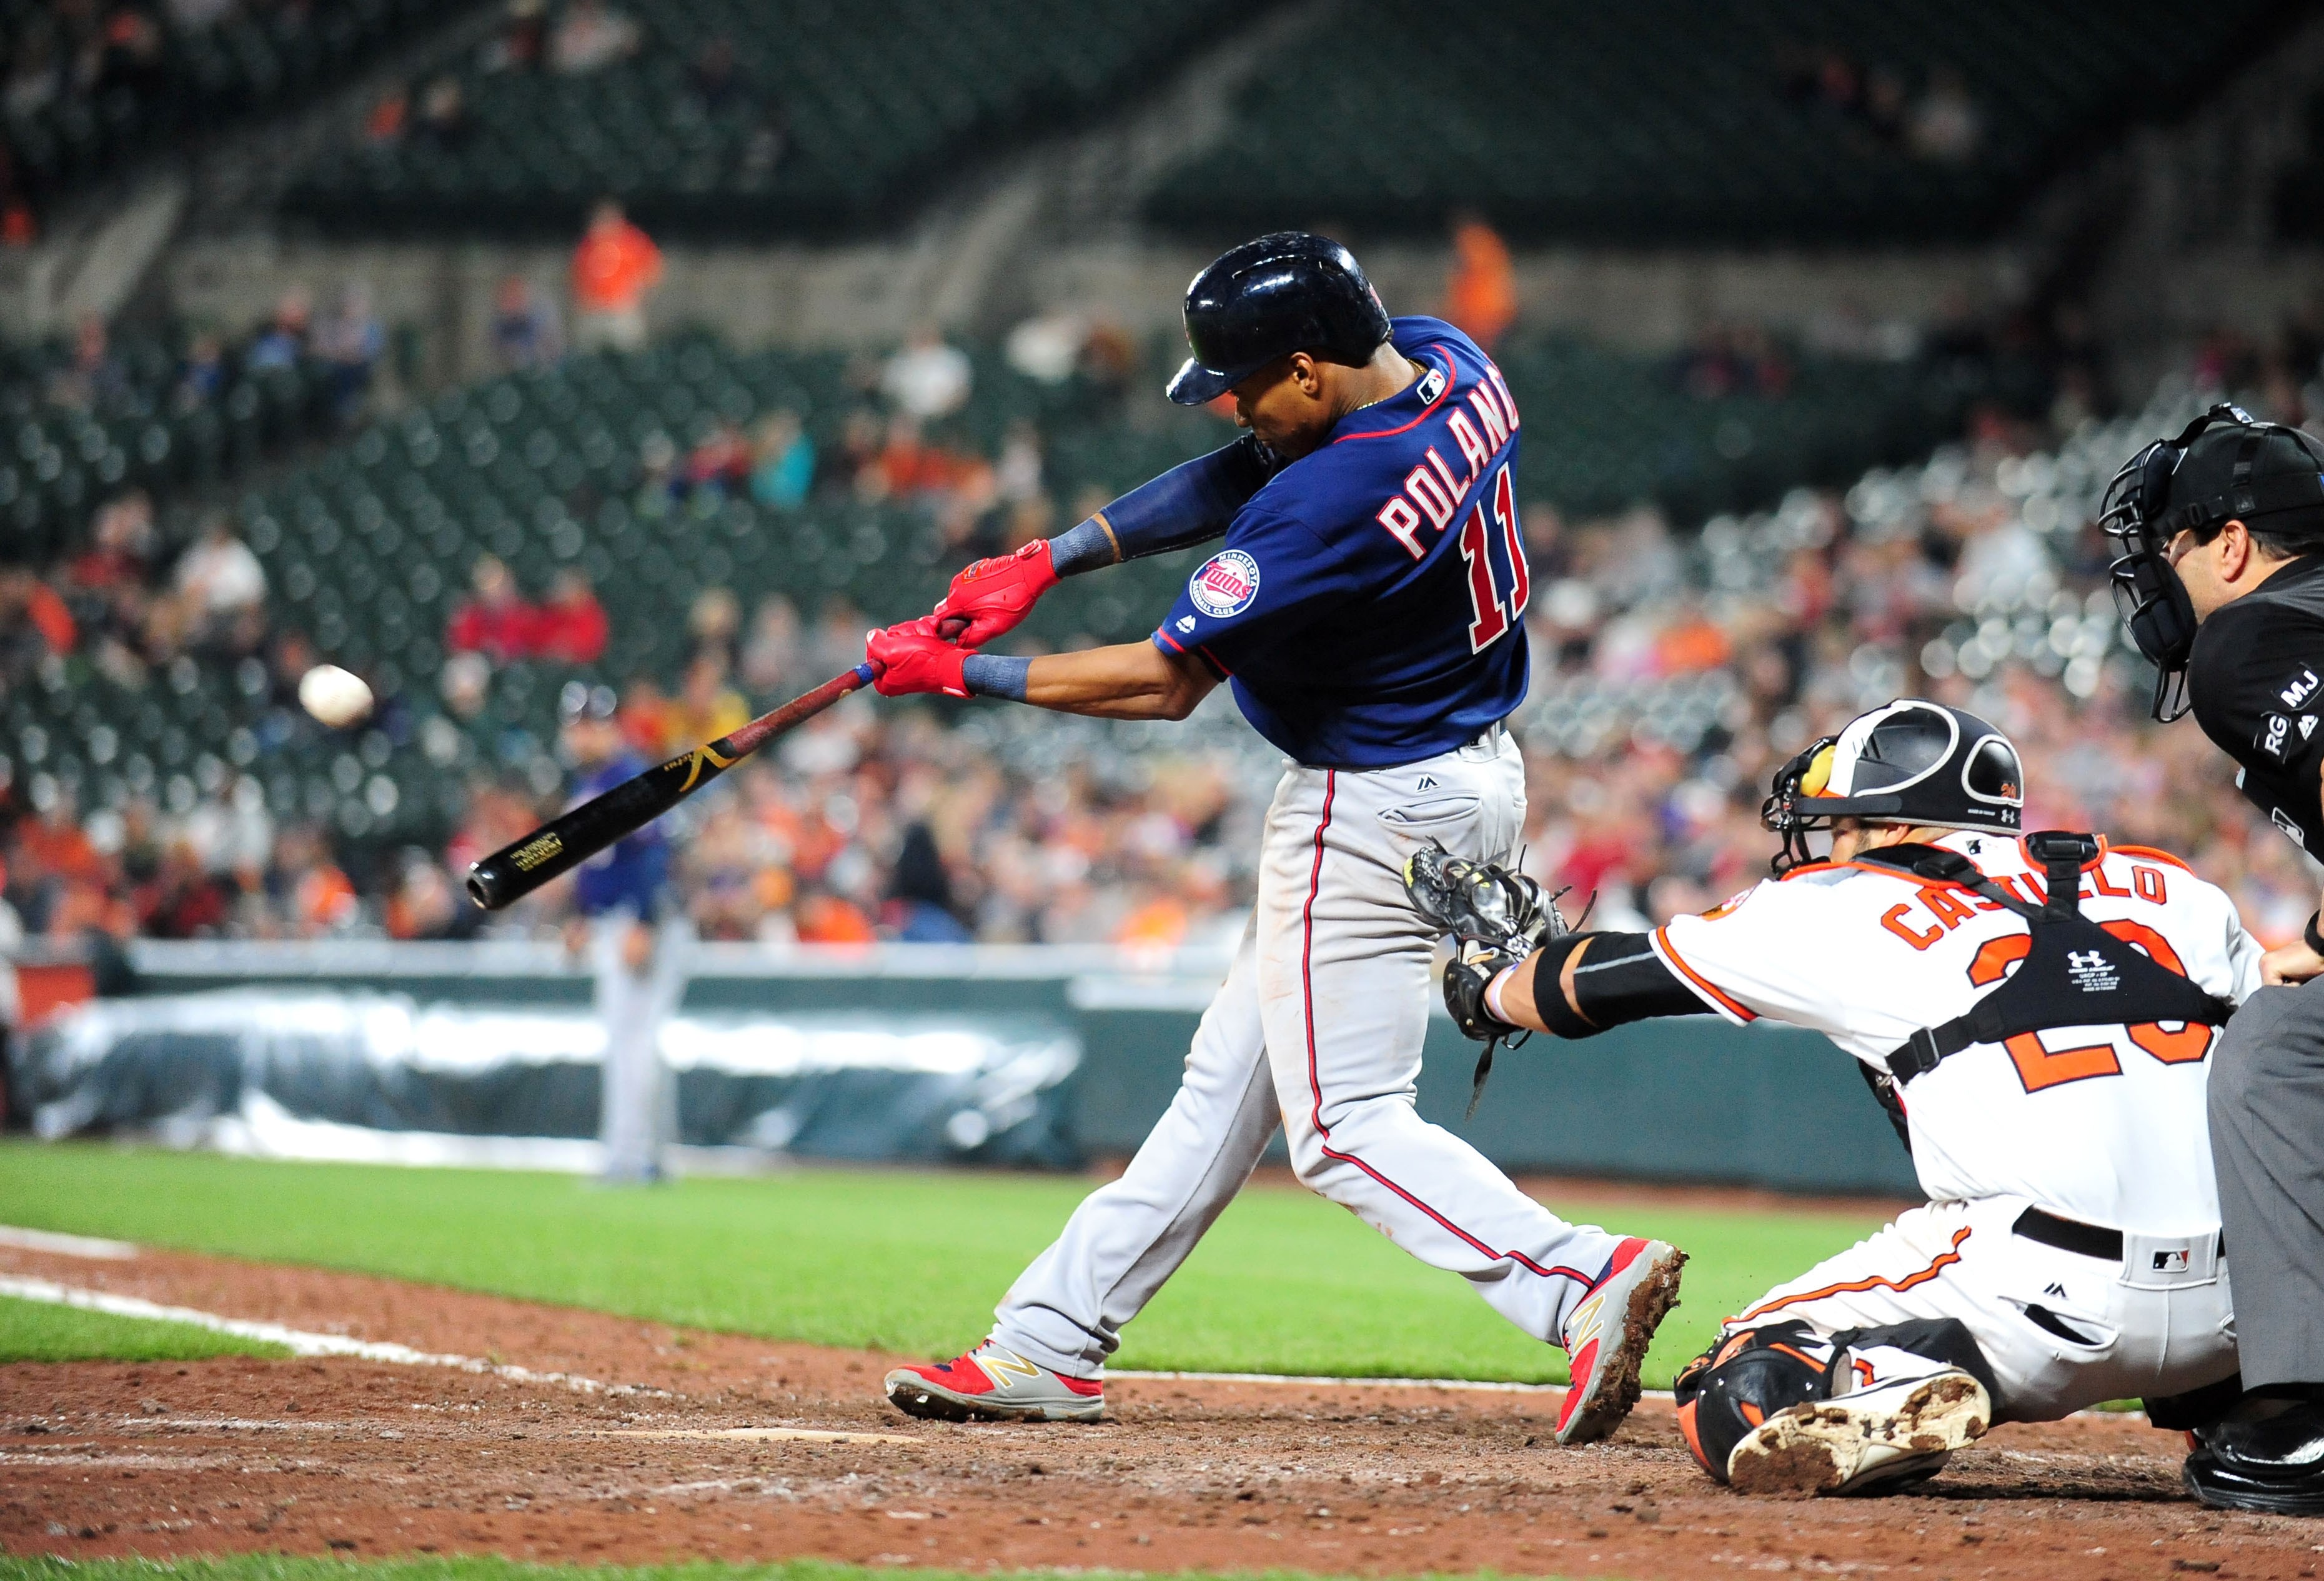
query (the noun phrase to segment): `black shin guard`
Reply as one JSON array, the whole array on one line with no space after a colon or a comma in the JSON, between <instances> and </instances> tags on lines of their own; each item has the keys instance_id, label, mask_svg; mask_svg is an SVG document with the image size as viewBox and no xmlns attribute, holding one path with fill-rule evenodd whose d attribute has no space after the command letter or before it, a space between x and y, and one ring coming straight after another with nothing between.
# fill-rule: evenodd
<instances>
[{"instance_id":1,"label":"black shin guard","mask_svg":"<svg viewBox=\"0 0 2324 1581\"><path fill-rule=\"evenodd\" d=\"M1767 1324L1727 1336L1682 1373L1675 1384L1681 1428L1695 1458L1712 1477L1724 1484L1732 1450L1747 1435L1781 1410L1849 1391L1849 1352L1891 1347L1941 1365L1957 1367L1975 1377L1997 1403L2001 1397L1989 1364L1964 1324L1950 1318L1921 1320L1818 1336L1800 1319Z\"/></svg>"}]
</instances>

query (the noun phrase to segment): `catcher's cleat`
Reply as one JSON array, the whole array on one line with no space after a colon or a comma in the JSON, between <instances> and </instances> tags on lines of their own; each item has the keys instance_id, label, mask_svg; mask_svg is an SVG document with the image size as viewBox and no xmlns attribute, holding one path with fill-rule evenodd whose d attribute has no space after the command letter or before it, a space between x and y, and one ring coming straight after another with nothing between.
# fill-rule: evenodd
<instances>
[{"instance_id":1,"label":"catcher's cleat","mask_svg":"<svg viewBox=\"0 0 2324 1581\"><path fill-rule=\"evenodd\" d=\"M1606 1272L1566 1317L1563 1333L1572 1381L1562 1406L1554 1437L1561 1445L1585 1444L1606 1438L1622 1422L1641 1396L1639 1372L1650 1343L1664 1317L1678 1303L1681 1272L1687 1255L1664 1242L1629 1236L1619 1244Z\"/></svg>"},{"instance_id":2,"label":"catcher's cleat","mask_svg":"<svg viewBox=\"0 0 2324 1581\"><path fill-rule=\"evenodd\" d=\"M1774 1414L1738 1442L1729 1457L1728 1483L1740 1493L1764 1494L1859 1493L1884 1490L1933 1475L1954 1452L1983 1436L1992 1420L1991 1401L1984 1386L1966 1371L1947 1367L1920 1376L1897 1379L1832 1399L1791 1406Z\"/></svg>"},{"instance_id":3,"label":"catcher's cleat","mask_svg":"<svg viewBox=\"0 0 2324 1581\"><path fill-rule=\"evenodd\" d=\"M947 1363L911 1364L889 1372L883 1384L889 1401L908 1416L942 1420L1089 1420L1098 1419L1105 1410L1102 1382L1070 1378L1039 1365L989 1340L976 1349Z\"/></svg>"}]
</instances>

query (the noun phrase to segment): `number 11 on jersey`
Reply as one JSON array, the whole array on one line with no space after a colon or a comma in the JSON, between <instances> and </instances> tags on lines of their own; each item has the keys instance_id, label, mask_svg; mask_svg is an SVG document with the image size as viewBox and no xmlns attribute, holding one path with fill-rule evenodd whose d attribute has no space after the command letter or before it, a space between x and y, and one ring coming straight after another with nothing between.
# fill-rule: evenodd
<instances>
[{"instance_id":1,"label":"number 11 on jersey","mask_svg":"<svg viewBox=\"0 0 2324 1581\"><path fill-rule=\"evenodd\" d=\"M1488 524L1486 498L1482 498L1462 524L1459 545L1466 565L1473 616L1468 631L1472 652L1479 652L1505 634L1521 617L1529 598L1529 577L1508 466L1498 471L1489 497L1491 522Z\"/></svg>"}]
</instances>

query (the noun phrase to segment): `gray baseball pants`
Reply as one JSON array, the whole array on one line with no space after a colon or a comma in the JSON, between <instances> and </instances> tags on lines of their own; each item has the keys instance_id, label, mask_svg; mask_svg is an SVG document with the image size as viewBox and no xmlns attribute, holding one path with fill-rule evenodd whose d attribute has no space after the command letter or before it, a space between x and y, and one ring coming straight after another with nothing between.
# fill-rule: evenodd
<instances>
[{"instance_id":1,"label":"gray baseball pants","mask_svg":"<svg viewBox=\"0 0 2324 1581\"><path fill-rule=\"evenodd\" d=\"M1568 1224L1526 1196L1463 1140L1420 1118L1415 1106L1436 936L1413 908L1400 881L1405 859L1433 837L1459 855L1507 860L1522 830L1525 800L1522 759L1506 732L1495 729L1476 744L1405 767L1364 772L1292 766L1282 778L1268 817L1254 922L1193 1041L1180 1092L1120 1179L1084 1199L1056 1242L1021 1275L996 1312L995 1342L1056 1373L1093 1378L1119 1344L1120 1332L1176 1270L1249 1177L1278 1123L1285 1129L1296 1177L1425 1262L1463 1277L1489 1305L1528 1335L1561 1345L1564 1315L1607 1267L1621 1239L1600 1229Z\"/></svg>"},{"instance_id":2,"label":"gray baseball pants","mask_svg":"<svg viewBox=\"0 0 2324 1581\"><path fill-rule=\"evenodd\" d=\"M2212 1061L2208 1087L2209 1126L2221 1205L2223 1249L2234 1273L2234 1309L2243 1381L2247 1388L2290 1383L2324 1384L2324 981L2311 985L2264 987L2245 1003L2227 1026Z\"/></svg>"}]
</instances>

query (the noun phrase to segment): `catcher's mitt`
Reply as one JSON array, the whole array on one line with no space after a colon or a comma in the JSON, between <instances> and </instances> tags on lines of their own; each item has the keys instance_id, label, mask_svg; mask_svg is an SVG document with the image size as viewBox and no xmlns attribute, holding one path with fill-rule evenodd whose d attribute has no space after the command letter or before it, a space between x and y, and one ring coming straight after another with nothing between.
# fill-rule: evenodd
<instances>
[{"instance_id":1,"label":"catcher's mitt","mask_svg":"<svg viewBox=\"0 0 2324 1581\"><path fill-rule=\"evenodd\" d=\"M1564 894L1545 895L1538 882L1496 864L1456 857L1434 842L1407 859L1403 876L1408 895L1423 917L1452 936L1455 948L1444 972L1443 987L1447 1010L1464 1035L1485 1045L1476 1068L1468 1114L1473 1115L1499 1046L1505 1041L1514 1048L1531 1034L1495 1017L1484 1003L1487 986L1502 971L1528 957L1545 938L1571 930L1554 902Z\"/></svg>"}]
</instances>

